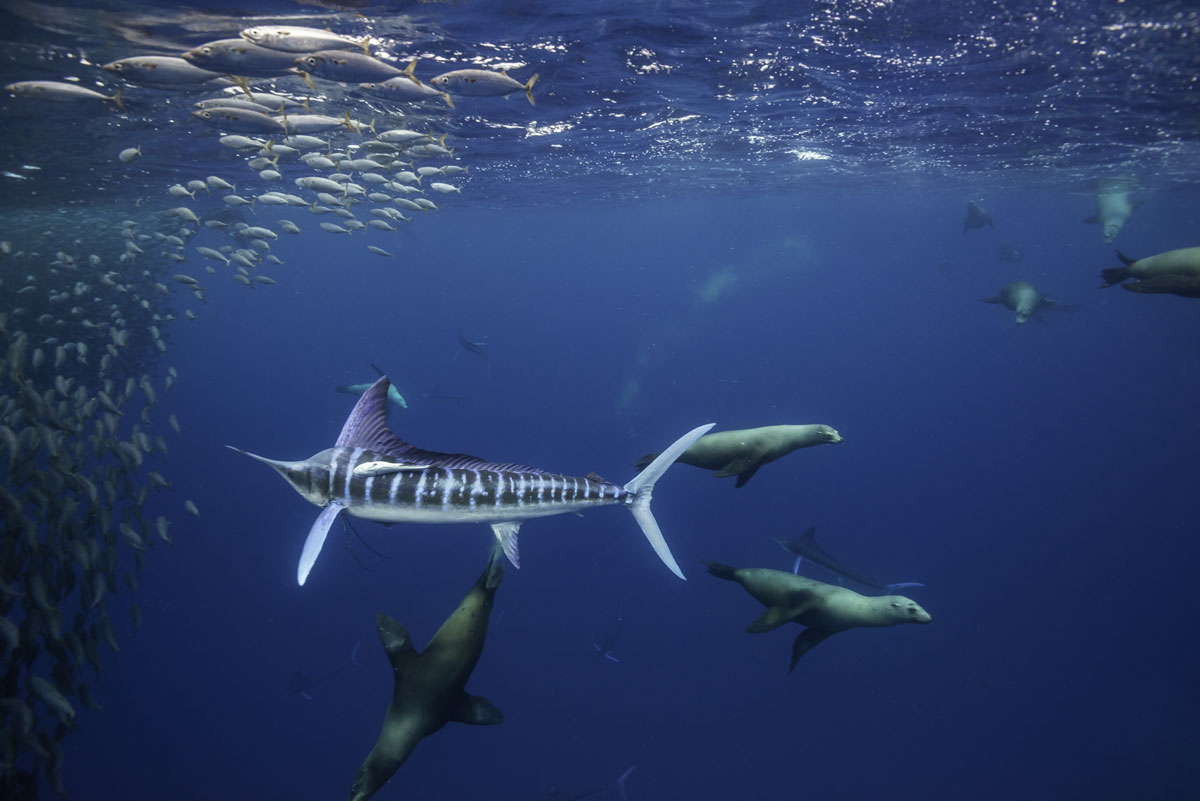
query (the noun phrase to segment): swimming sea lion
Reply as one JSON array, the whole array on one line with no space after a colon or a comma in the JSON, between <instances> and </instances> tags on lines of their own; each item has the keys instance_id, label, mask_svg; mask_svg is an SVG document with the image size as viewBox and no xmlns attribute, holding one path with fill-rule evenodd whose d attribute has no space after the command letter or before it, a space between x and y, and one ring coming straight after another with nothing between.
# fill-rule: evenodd
<instances>
[{"instance_id":1,"label":"swimming sea lion","mask_svg":"<svg viewBox=\"0 0 1200 801\"><path fill-rule=\"evenodd\" d=\"M503 576L503 563L494 553L487 568L457 608L441 626L422 653L418 654L408 633L401 624L382 612L376 615L377 628L391 664L395 682L392 698L378 740L356 775L350 793L350 801L364 801L385 784L406 759L422 738L437 732L449 721L480 725L503 723L502 713L486 698L468 695L464 688L482 652L494 596Z\"/></svg>"},{"instance_id":2,"label":"swimming sea lion","mask_svg":"<svg viewBox=\"0 0 1200 801\"><path fill-rule=\"evenodd\" d=\"M999 295L995 297L980 299L981 303L1000 304L1015 312L1015 319L1018 324L1023 324L1040 309L1049 306L1057 305L1057 302L1043 296L1030 284L1024 281L1016 281L1008 284L1001 290Z\"/></svg>"},{"instance_id":3,"label":"swimming sea lion","mask_svg":"<svg viewBox=\"0 0 1200 801\"><path fill-rule=\"evenodd\" d=\"M754 598L767 607L767 611L748 625L746 632L760 633L772 630L788 622L793 622L807 627L794 641L788 674L792 672L800 658L814 647L838 632L858 627L884 627L907 623L929 623L933 619L920 605L905 596L895 595L869 597L845 588L827 584L783 571L757 568L735 568L724 564L704 562L712 575L741 584Z\"/></svg>"},{"instance_id":4,"label":"swimming sea lion","mask_svg":"<svg viewBox=\"0 0 1200 801\"><path fill-rule=\"evenodd\" d=\"M1160 275L1137 281L1121 284L1124 289L1132 292L1154 294L1172 294L1183 297L1200 298L1200 276L1168 275Z\"/></svg>"},{"instance_id":5,"label":"swimming sea lion","mask_svg":"<svg viewBox=\"0 0 1200 801\"><path fill-rule=\"evenodd\" d=\"M1103 282L1101 288L1112 286L1130 278L1144 279L1164 275L1200 276L1200 246L1173 250L1142 259L1134 260L1117 251L1117 256L1126 266L1101 270Z\"/></svg>"},{"instance_id":6,"label":"swimming sea lion","mask_svg":"<svg viewBox=\"0 0 1200 801\"><path fill-rule=\"evenodd\" d=\"M1083 222L1088 224L1099 223L1102 227L1105 244L1111 244L1131 216L1135 208L1141 204L1131 204L1127 192L1117 189L1101 189L1096 196L1097 214L1084 219Z\"/></svg>"},{"instance_id":7,"label":"swimming sea lion","mask_svg":"<svg viewBox=\"0 0 1200 801\"><path fill-rule=\"evenodd\" d=\"M968 229L986 226L994 228L994 226L991 214L974 201L968 201L967 206L963 232L965 233Z\"/></svg>"},{"instance_id":8,"label":"swimming sea lion","mask_svg":"<svg viewBox=\"0 0 1200 801\"><path fill-rule=\"evenodd\" d=\"M722 431L703 435L678 458L678 462L716 471L712 474L716 477L738 476L735 487L741 487L750 480L759 468L798 449L816 445L841 443L843 439L833 427L821 424L779 425L739 430ZM634 464L641 470L659 455L652 452Z\"/></svg>"}]
</instances>

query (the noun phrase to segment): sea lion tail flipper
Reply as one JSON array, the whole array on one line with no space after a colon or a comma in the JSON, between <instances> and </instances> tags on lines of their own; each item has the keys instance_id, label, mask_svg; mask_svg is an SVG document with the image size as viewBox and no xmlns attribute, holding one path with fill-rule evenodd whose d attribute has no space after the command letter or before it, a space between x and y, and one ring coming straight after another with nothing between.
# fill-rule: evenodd
<instances>
[{"instance_id":1,"label":"sea lion tail flipper","mask_svg":"<svg viewBox=\"0 0 1200 801\"><path fill-rule=\"evenodd\" d=\"M807 627L794 641L788 675L793 671L801 657L814 647L830 637L836 632L823 631Z\"/></svg>"},{"instance_id":2,"label":"sea lion tail flipper","mask_svg":"<svg viewBox=\"0 0 1200 801\"><path fill-rule=\"evenodd\" d=\"M500 710L489 700L481 696L472 696L463 691L451 712L449 719L456 722L474 725L495 725L503 722L504 718Z\"/></svg>"},{"instance_id":3,"label":"sea lion tail flipper","mask_svg":"<svg viewBox=\"0 0 1200 801\"><path fill-rule=\"evenodd\" d=\"M680 578L685 578L664 539L649 507L654 485L670 466L697 440L715 426L714 422L691 430L654 458L646 468L624 486L623 490L633 496L627 506L655 552L667 567Z\"/></svg>"},{"instance_id":4,"label":"sea lion tail flipper","mask_svg":"<svg viewBox=\"0 0 1200 801\"><path fill-rule=\"evenodd\" d=\"M749 624L745 629L747 633L762 633L773 630L786 623L792 619L794 610L789 607L773 606L768 608L765 612Z\"/></svg>"},{"instance_id":5,"label":"sea lion tail flipper","mask_svg":"<svg viewBox=\"0 0 1200 801\"><path fill-rule=\"evenodd\" d=\"M736 581L736 568L721 563L704 561L702 563L707 567L710 574L723 579L732 581Z\"/></svg>"},{"instance_id":6,"label":"sea lion tail flipper","mask_svg":"<svg viewBox=\"0 0 1200 801\"><path fill-rule=\"evenodd\" d=\"M1129 266L1136 262L1136 259L1132 259L1121 252L1117 249L1116 254L1119 259L1124 265Z\"/></svg>"}]
</instances>

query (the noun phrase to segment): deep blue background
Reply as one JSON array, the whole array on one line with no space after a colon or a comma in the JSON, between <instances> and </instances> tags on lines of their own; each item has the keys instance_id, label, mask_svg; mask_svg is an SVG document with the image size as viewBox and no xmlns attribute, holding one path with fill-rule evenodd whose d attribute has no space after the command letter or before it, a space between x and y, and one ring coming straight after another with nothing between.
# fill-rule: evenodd
<instances>
[{"instance_id":1,"label":"deep blue background","mask_svg":"<svg viewBox=\"0 0 1200 801\"><path fill-rule=\"evenodd\" d=\"M376 736L392 683L372 622L380 609L402 621L422 647L484 567L491 534L484 526L356 526L384 560L358 545L359 568L336 529L305 588L293 582L301 542L317 512L266 468L221 447L228 442L274 458L303 458L332 444L353 401L332 387L373 378L370 361L384 366L411 404L391 417L394 430L420 446L627 480L631 462L705 421L731 428L781 423L830 423L846 442L799 452L765 468L743 489L682 464L666 473L654 509L688 582L672 578L619 508L529 522L522 531L523 569L510 570L499 592L488 645L469 686L506 712L500 728L449 727L423 743L379 798L514 799L610 781L633 763L629 799L810 798L1186 798L1200 790L1195 672L1196 458L1200 444L1196 301L1097 289L1099 269L1118 263L1096 227L1079 223L1094 205L1086 193L986 194L997 228L962 233L963 192L926 183L918 190L799 193L562 207L456 208L425 216L403 236L370 238L402 255L395 263L359 250L366 238L282 237L274 288L215 282L197 321L175 324L168 359L181 376L168 401L183 427L166 464L179 492L158 501L174 521L175 549L155 551L140 594L146 625L112 658L95 691L106 710L80 713L80 728L66 740L65 781L79 799L341 798ZM785 677L794 627L753 637L742 630L762 609L738 587L706 576L699 559L787 569L788 558L767 536L795 536L810 524L838 558L886 581L924 581L912 595L935 616L931 626L848 632L822 645ZM1150 193L1116 243L1134 257L1198 244L1200 195ZM1018 327L1007 310L977 302L1019 277L1077 310ZM365 664L299 698L285 690L294 670L318 675L343 663L357 640ZM592 648L621 618L620 663L594 662ZM457 348L457 329L491 348L491 367ZM475 397L459 406L422 398L436 386ZM994 258L1005 241L1025 250L1016 266ZM717 274L734 279L714 301L701 298ZM182 496L196 499L200 520L181 514ZM641 389L622 403L629 380Z\"/></svg>"}]
</instances>

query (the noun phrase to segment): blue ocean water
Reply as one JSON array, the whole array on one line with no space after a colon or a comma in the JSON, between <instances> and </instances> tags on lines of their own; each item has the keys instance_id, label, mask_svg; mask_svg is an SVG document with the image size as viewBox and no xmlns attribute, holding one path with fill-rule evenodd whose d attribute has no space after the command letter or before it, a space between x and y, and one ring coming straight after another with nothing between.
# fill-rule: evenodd
<instances>
[{"instance_id":1,"label":"blue ocean water","mask_svg":"<svg viewBox=\"0 0 1200 801\"><path fill-rule=\"evenodd\" d=\"M377 34L392 53L422 56L421 78L473 62L538 76L535 99L463 98L388 123L448 133L463 189L397 232L323 233L305 209L257 209L250 225L297 219L305 232L271 242L273 285L246 286L203 271L195 246L221 247L225 234L201 227L177 265L156 251L136 262L172 288L152 298L168 347L118 368L152 375L160 397L150 430L169 437L169 453L153 462L175 489L150 492L146 516L168 515L175 546L148 552L138 591L108 598L121 651L103 651L103 672L79 665L103 710L82 709L61 741L63 783L75 799L341 798L377 736L393 683L373 622L379 610L404 623L421 649L485 567L493 537L484 525L335 527L306 586L294 582L299 549L317 511L270 471L222 446L298 460L332 445L354 401L335 386L374 380L377 363L409 401L389 416L394 431L421 447L628 481L634 461L703 422L725 429L826 422L846 441L797 452L763 468L744 488L680 464L658 483L653 509L688 581L670 576L624 511L609 508L531 521L522 528L522 564L500 586L484 653L467 687L505 712L501 727L449 726L425 740L377 797L447 799L620 798L612 783L632 764L627 799L937 798L1184 799L1199 792L1194 582L1200 369L1194 299L1096 288L1118 250L1135 258L1200 244L1197 12L1182 2L1135 8L1099 3L613 3L399 4L344 10L261 3L246 11L5 3L5 82L75 74L117 85L89 64L236 35L246 25L282 22ZM96 278L46 267L55 251L116 253L121 218L149 219L176 204L166 186L215 173L261 193L242 158L184 113L193 95L127 87L127 115L5 98L3 108L4 234L25 257L0 262L9 333L42 311L14 289L34 270L39 285ZM794 626L754 636L743 630L763 609L739 587L707 576L700 560L788 570L792 560L772 541L814 526L828 551L870 576L927 585L906 591L934 616L931 625L848 631L813 650L786 676ZM1139 206L1111 246L1091 224L1098 182L1120 178ZM1020 278L1069 308L1017 325L1011 310L978 302ZM48 674L47 653L6 660L5 695L27 697L25 673ZM369 120L379 105L322 83L326 108ZM289 688L297 671L317 679L344 668L357 644L359 662L300 695ZM962 230L967 199L989 210L995 227ZM204 279L203 304L168 279L180 269ZM126 171L115 152L141 142L145 155ZM487 344L487 361L458 347L459 334ZM62 598L65 622L81 607L78 589ZM102 289L133 320L137 301ZM5 584L24 587L19 562L8 563ZM124 608L135 599L144 621L135 633ZM593 648L617 632L613 663ZM286 185L305 168L280 159ZM398 254L394 261L365 252L367 242ZM201 192L197 211L223 208Z\"/></svg>"}]
</instances>

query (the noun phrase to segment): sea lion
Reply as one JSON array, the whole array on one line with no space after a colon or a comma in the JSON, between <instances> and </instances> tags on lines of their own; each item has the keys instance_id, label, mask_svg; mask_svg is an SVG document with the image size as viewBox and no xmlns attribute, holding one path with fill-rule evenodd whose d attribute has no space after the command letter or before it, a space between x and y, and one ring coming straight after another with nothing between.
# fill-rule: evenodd
<instances>
[{"instance_id":1,"label":"sea lion","mask_svg":"<svg viewBox=\"0 0 1200 801\"><path fill-rule=\"evenodd\" d=\"M454 612L444 622L422 653L418 654L406 629L383 612L377 613L376 622L380 637L391 664L395 682L393 693L378 740L357 773L350 791L350 801L365 801L383 786L403 763L422 738L437 732L449 721L480 725L503 723L503 714L486 698L468 695L464 688L482 652L494 596L503 576L503 563L494 552L486 569Z\"/></svg>"},{"instance_id":2,"label":"sea lion","mask_svg":"<svg viewBox=\"0 0 1200 801\"><path fill-rule=\"evenodd\" d=\"M766 611L746 627L748 633L760 633L772 630L788 622L797 623L807 627L794 641L788 675L792 672L801 657L814 647L835 634L855 627L884 627L907 623L929 623L933 618L915 601L901 595L865 596L845 588L827 584L782 571L758 568L736 568L719 563L704 562L712 575L741 584L754 598L767 607Z\"/></svg>"},{"instance_id":3,"label":"sea lion","mask_svg":"<svg viewBox=\"0 0 1200 801\"><path fill-rule=\"evenodd\" d=\"M716 432L702 436L678 458L678 462L716 471L712 474L716 477L738 476L735 487L741 487L749 481L760 467L798 449L823 444L839 444L844 440L834 428L822 424L778 425L747 429ZM643 469L659 454L651 452L635 463L636 468Z\"/></svg>"},{"instance_id":4,"label":"sea lion","mask_svg":"<svg viewBox=\"0 0 1200 801\"><path fill-rule=\"evenodd\" d=\"M1137 260L1132 259L1117 251L1117 256L1126 266L1101 270L1103 282L1101 288L1113 286L1129 278L1143 279L1165 275L1200 276L1200 246L1173 250Z\"/></svg>"},{"instance_id":5,"label":"sea lion","mask_svg":"<svg viewBox=\"0 0 1200 801\"><path fill-rule=\"evenodd\" d=\"M981 228L986 226L994 228L994 226L991 214L974 201L968 201L967 206L963 232L973 228Z\"/></svg>"},{"instance_id":6,"label":"sea lion","mask_svg":"<svg viewBox=\"0 0 1200 801\"><path fill-rule=\"evenodd\" d=\"M1096 196L1097 214L1085 218L1083 222L1089 224L1101 224L1105 244L1111 244L1129 219L1134 211L1142 203L1134 204L1130 202L1127 192L1120 189L1108 188L1098 192Z\"/></svg>"},{"instance_id":7,"label":"sea lion","mask_svg":"<svg viewBox=\"0 0 1200 801\"><path fill-rule=\"evenodd\" d=\"M1057 302L1043 296L1030 284L1024 281L1017 281L1007 284L996 297L980 299L980 302L1003 305L1015 313L1016 324L1023 324L1038 311L1046 307L1057 305Z\"/></svg>"},{"instance_id":8,"label":"sea lion","mask_svg":"<svg viewBox=\"0 0 1200 801\"><path fill-rule=\"evenodd\" d=\"M1172 294L1183 297L1194 298L1200 298L1200 276L1168 275L1160 275L1137 281L1121 284L1125 290L1138 293L1157 294Z\"/></svg>"}]
</instances>

